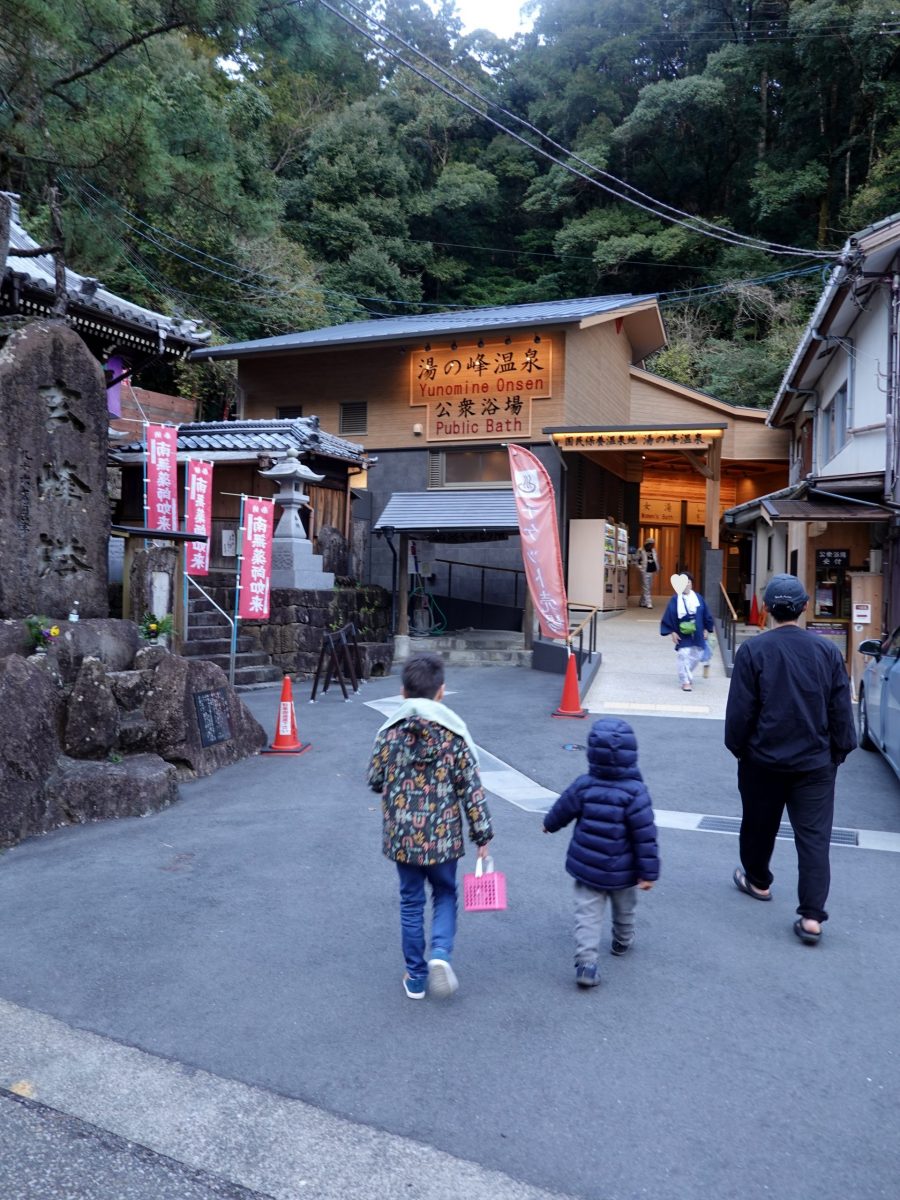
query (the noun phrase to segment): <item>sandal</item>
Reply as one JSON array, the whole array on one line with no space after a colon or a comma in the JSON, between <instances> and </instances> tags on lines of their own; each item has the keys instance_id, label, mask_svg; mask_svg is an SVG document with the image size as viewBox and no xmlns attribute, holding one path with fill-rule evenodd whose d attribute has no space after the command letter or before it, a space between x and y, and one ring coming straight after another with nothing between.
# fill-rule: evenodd
<instances>
[{"instance_id":1,"label":"sandal","mask_svg":"<svg viewBox=\"0 0 900 1200\"><path fill-rule=\"evenodd\" d=\"M817 945L821 936L821 931L815 932L807 929L802 925L803 918L799 918L794 922L793 929L798 938L805 944L810 945Z\"/></svg>"},{"instance_id":2,"label":"sandal","mask_svg":"<svg viewBox=\"0 0 900 1200\"><path fill-rule=\"evenodd\" d=\"M747 895L755 899L762 901L770 901L772 898L771 892L762 893L753 888L740 868L736 868L733 874L733 881L738 890Z\"/></svg>"}]
</instances>

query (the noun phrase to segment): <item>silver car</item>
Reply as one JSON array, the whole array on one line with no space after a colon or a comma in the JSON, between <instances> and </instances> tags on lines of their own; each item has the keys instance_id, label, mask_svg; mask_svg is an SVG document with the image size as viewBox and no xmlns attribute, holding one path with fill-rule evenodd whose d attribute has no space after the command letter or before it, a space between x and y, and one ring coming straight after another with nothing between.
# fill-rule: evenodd
<instances>
[{"instance_id":1,"label":"silver car","mask_svg":"<svg viewBox=\"0 0 900 1200\"><path fill-rule=\"evenodd\" d=\"M859 684L858 705L858 726L859 744L863 749L880 751L896 774L900 777L900 665L900 627L884 640L868 639L861 642L857 650L868 659Z\"/></svg>"}]
</instances>

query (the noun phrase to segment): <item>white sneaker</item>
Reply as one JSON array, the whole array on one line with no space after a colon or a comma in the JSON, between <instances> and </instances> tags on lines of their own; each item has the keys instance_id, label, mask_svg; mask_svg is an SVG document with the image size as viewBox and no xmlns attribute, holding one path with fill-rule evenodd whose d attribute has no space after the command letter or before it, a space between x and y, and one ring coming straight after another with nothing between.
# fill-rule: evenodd
<instances>
[{"instance_id":1,"label":"white sneaker","mask_svg":"<svg viewBox=\"0 0 900 1200\"><path fill-rule=\"evenodd\" d=\"M453 995L459 987L458 979L450 963L441 959L433 959L428 961L428 986L430 994L439 999L446 999Z\"/></svg>"}]
</instances>

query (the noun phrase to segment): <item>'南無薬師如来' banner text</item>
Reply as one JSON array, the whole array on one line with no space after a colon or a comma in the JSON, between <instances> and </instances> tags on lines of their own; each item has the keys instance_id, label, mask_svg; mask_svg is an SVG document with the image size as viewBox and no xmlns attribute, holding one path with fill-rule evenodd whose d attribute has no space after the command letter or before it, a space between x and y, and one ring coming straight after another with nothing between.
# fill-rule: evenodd
<instances>
[{"instance_id":1,"label":"'\u5357\u7121\u85ac\u5e2b\u5982\u6765' banner text","mask_svg":"<svg viewBox=\"0 0 900 1200\"><path fill-rule=\"evenodd\" d=\"M245 498L243 516L243 546L240 579L240 594L238 617L245 619L263 619L269 617L269 609L274 503L270 500Z\"/></svg>"},{"instance_id":2,"label":"'\u5357\u7121\u85ac\u5e2b\u5982\u6765' banner text","mask_svg":"<svg viewBox=\"0 0 900 1200\"><path fill-rule=\"evenodd\" d=\"M213 463L192 459L188 464L186 518L186 531L195 534L206 534L208 540L211 533ZM210 542L206 541L188 542L186 549L186 573L193 576L204 576L208 574L209 566Z\"/></svg>"},{"instance_id":3,"label":"'\u5357\u7121\u85ac\u5e2b\u5982\u6765' banner text","mask_svg":"<svg viewBox=\"0 0 900 1200\"><path fill-rule=\"evenodd\" d=\"M147 423L146 428L146 525L150 530L175 531L178 527L177 488L177 427Z\"/></svg>"}]
</instances>

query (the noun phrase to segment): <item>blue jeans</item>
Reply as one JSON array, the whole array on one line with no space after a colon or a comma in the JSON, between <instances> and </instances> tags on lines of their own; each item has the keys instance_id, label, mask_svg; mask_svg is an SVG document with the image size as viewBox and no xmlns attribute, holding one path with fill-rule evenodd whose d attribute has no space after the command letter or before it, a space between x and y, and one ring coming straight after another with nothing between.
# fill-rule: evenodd
<instances>
[{"instance_id":1,"label":"blue jeans","mask_svg":"<svg viewBox=\"0 0 900 1200\"><path fill-rule=\"evenodd\" d=\"M412 980L423 981L427 976L427 962L425 956L424 914L426 898L425 884L427 879L432 889L431 957L451 962L456 928L457 904L457 860L440 864L421 866L397 863L400 886L401 933L403 953L408 974Z\"/></svg>"}]
</instances>

